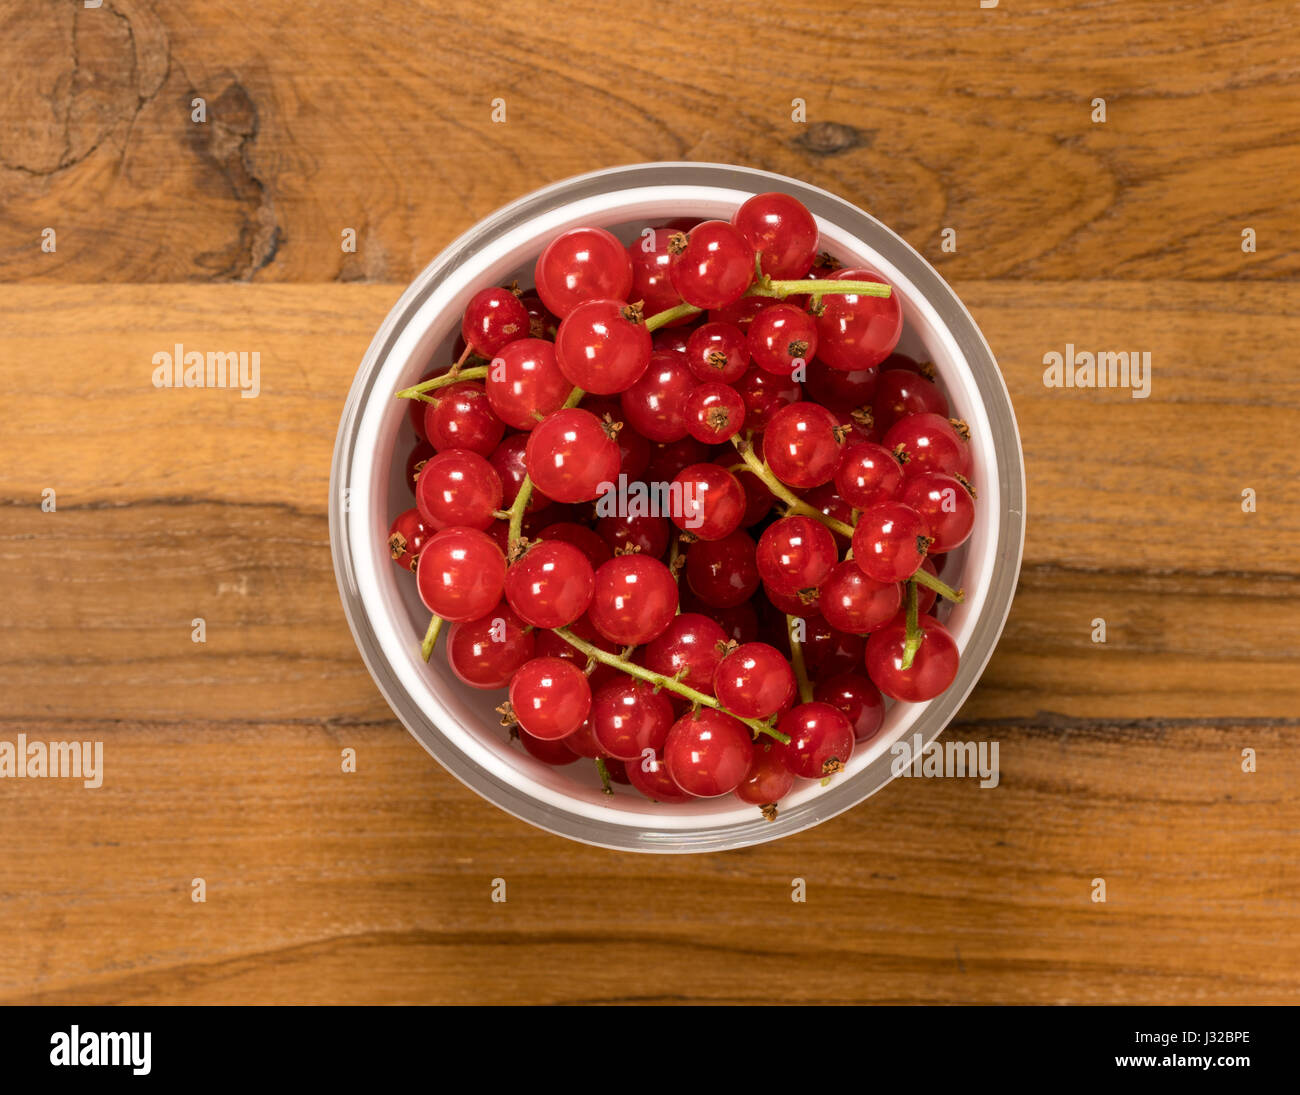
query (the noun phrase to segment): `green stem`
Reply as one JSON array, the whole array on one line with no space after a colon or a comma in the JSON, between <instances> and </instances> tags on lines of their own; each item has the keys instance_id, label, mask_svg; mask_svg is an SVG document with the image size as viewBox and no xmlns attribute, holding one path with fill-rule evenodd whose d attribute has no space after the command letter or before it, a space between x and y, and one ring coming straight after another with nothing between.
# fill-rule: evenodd
<instances>
[{"instance_id":1,"label":"green stem","mask_svg":"<svg viewBox=\"0 0 1300 1095\"><path fill-rule=\"evenodd\" d=\"M887 284L878 282L823 279L793 280L773 280L762 278L755 281L746 292L744 296L761 296L783 299L792 295L811 295L819 297L828 294L850 294L873 297L886 298L892 296L892 288ZM702 309L683 303L644 319L647 330L651 332L677 319L698 314Z\"/></svg>"},{"instance_id":2,"label":"green stem","mask_svg":"<svg viewBox=\"0 0 1300 1095\"><path fill-rule=\"evenodd\" d=\"M791 652L791 661L795 674L801 701L805 703L812 702L814 698L812 685L808 677L802 643L795 638L796 625L794 616L787 614L786 618L788 634Z\"/></svg>"},{"instance_id":3,"label":"green stem","mask_svg":"<svg viewBox=\"0 0 1300 1095\"><path fill-rule=\"evenodd\" d=\"M784 502L791 513L798 513L818 520L834 531L851 539L854 531L852 527L837 519L828 516L798 497L769 470L764 462L759 460L750 443L737 435L733 435L731 440L750 471L764 482L770 491Z\"/></svg>"},{"instance_id":4,"label":"green stem","mask_svg":"<svg viewBox=\"0 0 1300 1095\"><path fill-rule=\"evenodd\" d=\"M600 648L579 638L565 627L555 629L555 633L589 657L659 687L668 689L699 705L712 707L727 714L748 726L754 731L767 734L783 744L789 744L789 738L762 721L738 716L724 708L715 697L702 693L670 677L654 672Z\"/></svg>"},{"instance_id":5,"label":"green stem","mask_svg":"<svg viewBox=\"0 0 1300 1095\"><path fill-rule=\"evenodd\" d=\"M907 605L905 631L905 643L901 669L909 670L924 638L924 633L919 629L918 614L918 599L917 584L915 580L907 580Z\"/></svg>"},{"instance_id":6,"label":"green stem","mask_svg":"<svg viewBox=\"0 0 1300 1095\"><path fill-rule=\"evenodd\" d=\"M610 777L606 765L601 757L595 757L595 765L602 783L602 790L605 795L613 795Z\"/></svg>"},{"instance_id":7,"label":"green stem","mask_svg":"<svg viewBox=\"0 0 1300 1095\"><path fill-rule=\"evenodd\" d=\"M852 294L860 296L887 298L891 296L892 290L888 284L878 282L824 279L783 280L756 282L745 295L770 296L784 298L791 295L801 295Z\"/></svg>"},{"instance_id":8,"label":"green stem","mask_svg":"<svg viewBox=\"0 0 1300 1095\"><path fill-rule=\"evenodd\" d=\"M509 521L507 543L509 549L512 553L516 543L522 536L522 521L533 490L533 485L530 477L525 475L516 498L509 511Z\"/></svg>"},{"instance_id":9,"label":"green stem","mask_svg":"<svg viewBox=\"0 0 1300 1095\"><path fill-rule=\"evenodd\" d=\"M440 617L433 614L421 645L421 652L423 659L426 663L430 660L431 655L440 633L444 620Z\"/></svg>"},{"instance_id":10,"label":"green stem","mask_svg":"<svg viewBox=\"0 0 1300 1095\"><path fill-rule=\"evenodd\" d=\"M703 310L688 304L683 303L651 316L643 322L647 330L652 333L659 328L677 319L698 314Z\"/></svg>"},{"instance_id":11,"label":"green stem","mask_svg":"<svg viewBox=\"0 0 1300 1095\"><path fill-rule=\"evenodd\" d=\"M456 371L454 367L451 371L402 390L396 393L396 398L419 399L425 402L434 402L434 400L427 398L424 393L458 381L487 378L490 366L483 365Z\"/></svg>"},{"instance_id":12,"label":"green stem","mask_svg":"<svg viewBox=\"0 0 1300 1095\"><path fill-rule=\"evenodd\" d=\"M934 591L939 595L954 603L960 603L964 601L964 591L955 590L922 568L918 568L911 580Z\"/></svg>"}]
</instances>

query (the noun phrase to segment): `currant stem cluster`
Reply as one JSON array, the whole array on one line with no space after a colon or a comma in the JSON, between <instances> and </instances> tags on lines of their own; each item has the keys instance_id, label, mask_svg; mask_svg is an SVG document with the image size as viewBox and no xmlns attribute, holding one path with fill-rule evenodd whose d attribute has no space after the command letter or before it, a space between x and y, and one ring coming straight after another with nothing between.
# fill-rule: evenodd
<instances>
[{"instance_id":1,"label":"currant stem cluster","mask_svg":"<svg viewBox=\"0 0 1300 1095\"><path fill-rule=\"evenodd\" d=\"M826 294L848 294L884 298L891 297L892 289L888 284L867 281L833 280L808 279L804 280L773 280L765 275L760 275L743 296L759 296L784 299L792 295L811 295L815 300ZM683 303L644 319L646 330L652 332L678 319L699 314L703 309Z\"/></svg>"},{"instance_id":2,"label":"currant stem cluster","mask_svg":"<svg viewBox=\"0 0 1300 1095\"><path fill-rule=\"evenodd\" d=\"M425 393L459 381L484 379L488 376L490 365L459 369L454 366L446 373L401 390L396 393L397 398L417 399L430 404L437 401L430 398Z\"/></svg>"},{"instance_id":3,"label":"currant stem cluster","mask_svg":"<svg viewBox=\"0 0 1300 1095\"><path fill-rule=\"evenodd\" d=\"M851 538L854 531L852 527L823 513L797 496L771 472L766 463L758 458L750 441L734 434L731 440L748 469L766 485L770 491L786 505L788 513L805 515L820 521L834 531Z\"/></svg>"},{"instance_id":4,"label":"currant stem cluster","mask_svg":"<svg viewBox=\"0 0 1300 1095\"><path fill-rule=\"evenodd\" d=\"M739 716L728 710L714 697L699 691L675 679L642 667L619 656L608 652L576 636L567 627L554 630L568 643L597 661L613 667L656 686L670 690L698 705L711 707L740 721L755 732L766 734L783 744L789 744L789 738L764 721Z\"/></svg>"},{"instance_id":5,"label":"currant stem cluster","mask_svg":"<svg viewBox=\"0 0 1300 1095\"><path fill-rule=\"evenodd\" d=\"M853 527L816 509L797 496L771 472L764 461L760 460L754 450L751 442L736 435L731 440L748 469L765 484L770 491L786 505L787 513L804 515L819 521L833 531L851 539L854 532ZM964 599L964 593L954 589L924 569L918 568L911 580L930 589L954 603L961 603ZM852 548L846 552L845 558L851 558Z\"/></svg>"}]
</instances>

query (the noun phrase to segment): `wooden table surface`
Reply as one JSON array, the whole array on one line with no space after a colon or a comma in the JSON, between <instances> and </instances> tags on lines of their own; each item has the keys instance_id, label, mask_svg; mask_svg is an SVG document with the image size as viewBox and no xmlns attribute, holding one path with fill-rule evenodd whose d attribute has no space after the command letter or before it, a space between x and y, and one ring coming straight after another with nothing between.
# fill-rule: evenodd
<instances>
[{"instance_id":1,"label":"wooden table surface","mask_svg":"<svg viewBox=\"0 0 1300 1095\"><path fill-rule=\"evenodd\" d=\"M1300 480L1298 476L1300 17L1290 0L1000 0L912 0L868 5L812 0L714 5L350 3L9 0L0 7L0 647L0 740L103 740L106 778L97 791L66 780L0 780L0 1002L1285 1002L1300 989L1300 673ZM897 781L855 811L775 845L703 857L641 857L588 848L537 831L485 803L442 770L396 722L365 671L340 610L327 542L327 474L341 405L370 337L405 285L450 239L507 201L548 182L612 164L678 159L737 162L801 177L848 197L902 233L955 286L999 356L1022 429L1031 513L1022 579L1003 642L949 735L1000 742L1001 785L956 779ZM260 350L262 394L154 389L151 356L176 344ZM1152 352L1152 395L1044 388L1042 355L1065 346ZM491 901L492 878L507 879L508 901ZM207 643L191 642L193 618L206 619Z\"/></svg>"}]
</instances>

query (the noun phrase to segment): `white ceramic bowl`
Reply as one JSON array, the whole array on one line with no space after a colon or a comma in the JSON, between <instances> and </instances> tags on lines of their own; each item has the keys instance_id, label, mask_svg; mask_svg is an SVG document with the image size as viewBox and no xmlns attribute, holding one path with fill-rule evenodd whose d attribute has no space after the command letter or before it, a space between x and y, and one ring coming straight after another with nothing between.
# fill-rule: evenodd
<instances>
[{"instance_id":1,"label":"white ceramic bowl","mask_svg":"<svg viewBox=\"0 0 1300 1095\"><path fill-rule=\"evenodd\" d=\"M342 416L333 460L330 508L331 545L340 592L353 634L375 682L411 734L456 777L496 805L543 829L593 845L644 852L703 852L756 844L808 828L863 801L891 780L891 744L918 733L928 743L947 725L977 681L1002 631L1018 578L1024 531L1024 478L1021 448L1009 396L990 350L964 306L928 263L889 229L841 198L796 180L747 168L699 163L656 163L609 169L557 183L514 202L482 221L446 248L413 282L384 321L361 364ZM892 704L883 728L826 787L801 780L772 823L732 795L675 806L651 803L631 788L616 785L613 797L602 794L592 764L548 767L508 741L493 710L503 693L470 690L452 675L439 648L427 666L418 654L428 617L409 574L393 566L385 540L392 517L414 503L403 481L405 459L415 441L404 402L392 396L439 363L449 362L464 305L478 288L518 281L531 286L534 260L548 241L573 226L602 225L629 241L645 225L687 216L726 219L752 194L775 190L795 195L816 215L824 248L847 265L870 267L891 282L904 305L905 329L899 351L934 362L954 413L969 423L979 501L973 535L946 564L945 580L966 590L966 600L945 618L962 654L958 676L946 693L926 704Z\"/></svg>"}]
</instances>

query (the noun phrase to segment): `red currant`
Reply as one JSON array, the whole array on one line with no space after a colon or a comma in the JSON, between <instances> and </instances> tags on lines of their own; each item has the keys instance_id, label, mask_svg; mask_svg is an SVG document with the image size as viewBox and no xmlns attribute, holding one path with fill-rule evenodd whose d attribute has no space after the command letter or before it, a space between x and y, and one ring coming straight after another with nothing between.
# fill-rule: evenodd
<instances>
[{"instance_id":1,"label":"red currant","mask_svg":"<svg viewBox=\"0 0 1300 1095\"><path fill-rule=\"evenodd\" d=\"M425 525L416 508L411 508L399 514L390 527L388 545L392 559L400 567L407 570L415 571L418 555L427 539L435 530Z\"/></svg>"},{"instance_id":2,"label":"red currant","mask_svg":"<svg viewBox=\"0 0 1300 1095\"><path fill-rule=\"evenodd\" d=\"M853 730L846 715L842 711L827 703L815 701L798 705L782 716L777 725L777 730L790 738L789 744L780 746L787 765L796 775L811 779L821 779L842 770L852 754L855 740Z\"/></svg>"},{"instance_id":3,"label":"red currant","mask_svg":"<svg viewBox=\"0 0 1300 1095\"><path fill-rule=\"evenodd\" d=\"M730 640L740 644L757 641L759 637L758 616L753 604L744 602L724 607L710 605L696 595L689 585L680 590L679 598L682 610L705 613L717 621Z\"/></svg>"},{"instance_id":4,"label":"red currant","mask_svg":"<svg viewBox=\"0 0 1300 1095\"><path fill-rule=\"evenodd\" d=\"M869 577L852 561L845 561L837 564L820 588L819 610L829 624L839 630L855 634L866 634L885 626L898 612L902 605L902 588L898 582L879 582Z\"/></svg>"},{"instance_id":5,"label":"red currant","mask_svg":"<svg viewBox=\"0 0 1300 1095\"><path fill-rule=\"evenodd\" d=\"M502 507L508 509L515 500L527 474L526 457L527 434L513 433L502 441L489 457L489 462L500 477L503 488ZM551 504L551 500L542 492L534 488L525 509L525 513L533 513Z\"/></svg>"},{"instance_id":6,"label":"red currant","mask_svg":"<svg viewBox=\"0 0 1300 1095\"><path fill-rule=\"evenodd\" d=\"M881 502L896 499L903 484L903 472L897 460L889 450L876 443L852 441L844 447L834 480L838 493L851 507L861 510Z\"/></svg>"},{"instance_id":7,"label":"red currant","mask_svg":"<svg viewBox=\"0 0 1300 1095\"><path fill-rule=\"evenodd\" d=\"M646 668L668 677L674 678L698 691L711 694L713 690L714 673L722 657L728 638L718 623L703 614L684 612L675 616L663 633L648 644L645 654Z\"/></svg>"},{"instance_id":8,"label":"red currant","mask_svg":"<svg viewBox=\"0 0 1300 1095\"><path fill-rule=\"evenodd\" d=\"M753 280L755 269L754 249L737 229L725 221L704 221L686 233L675 233L670 240L670 274L673 285L685 302L702 309L718 309L734 303L742 297Z\"/></svg>"},{"instance_id":9,"label":"red currant","mask_svg":"<svg viewBox=\"0 0 1300 1095\"><path fill-rule=\"evenodd\" d=\"M757 719L765 719L785 709L793 702L796 692L796 680L790 664L777 649L765 643L753 642L739 647L723 658L715 669L714 686L716 697L728 710L739 716Z\"/></svg>"},{"instance_id":10,"label":"red currant","mask_svg":"<svg viewBox=\"0 0 1300 1095\"><path fill-rule=\"evenodd\" d=\"M683 356L677 353L660 351L651 355L649 365L640 378L621 392L620 403L624 422L638 433L654 442L675 442L686 436L688 431L686 399L697 383Z\"/></svg>"},{"instance_id":11,"label":"red currant","mask_svg":"<svg viewBox=\"0 0 1300 1095\"><path fill-rule=\"evenodd\" d=\"M782 615L805 617L819 612L820 588L805 588L794 593L790 593L765 584L764 592L771 605Z\"/></svg>"},{"instance_id":12,"label":"red currant","mask_svg":"<svg viewBox=\"0 0 1300 1095\"><path fill-rule=\"evenodd\" d=\"M604 751L595 737L594 728L589 715L577 729L562 739L562 743L578 756L593 759L605 756Z\"/></svg>"},{"instance_id":13,"label":"red currant","mask_svg":"<svg viewBox=\"0 0 1300 1095\"><path fill-rule=\"evenodd\" d=\"M521 619L535 627L549 629L567 626L588 610L594 590L594 571L588 559L576 546L560 541L546 541L533 545L508 568L504 589L507 600Z\"/></svg>"},{"instance_id":14,"label":"red currant","mask_svg":"<svg viewBox=\"0 0 1300 1095\"><path fill-rule=\"evenodd\" d=\"M686 342L685 352L690 369L699 380L731 384L740 378L749 366L750 361L746 335L735 324L719 322L707 322L691 332Z\"/></svg>"},{"instance_id":15,"label":"red currant","mask_svg":"<svg viewBox=\"0 0 1300 1095\"><path fill-rule=\"evenodd\" d=\"M530 434L526 449L526 459L530 478L539 489L556 501L574 503L592 500L617 479L620 466L620 450L604 424L589 412L578 408L567 408L556 412L537 425Z\"/></svg>"},{"instance_id":16,"label":"red currant","mask_svg":"<svg viewBox=\"0 0 1300 1095\"><path fill-rule=\"evenodd\" d=\"M598 519L595 530L615 552L633 547L646 555L657 558L662 556L667 549L671 533L669 523L665 518L650 514L631 513L607 515Z\"/></svg>"},{"instance_id":17,"label":"red currant","mask_svg":"<svg viewBox=\"0 0 1300 1095\"><path fill-rule=\"evenodd\" d=\"M689 431L693 437L705 444L723 443L738 432L744 424L745 410L744 401L734 388L722 383L708 382L697 385L687 396L685 404L685 414Z\"/></svg>"},{"instance_id":18,"label":"red currant","mask_svg":"<svg viewBox=\"0 0 1300 1095\"><path fill-rule=\"evenodd\" d=\"M803 278L812 267L818 251L819 237L815 219L803 204L788 194L773 192L757 195L745 201L733 215L732 222L760 256L763 273L774 279L789 280Z\"/></svg>"},{"instance_id":19,"label":"red currant","mask_svg":"<svg viewBox=\"0 0 1300 1095\"><path fill-rule=\"evenodd\" d=\"M504 346L514 340L526 337L530 334L530 319L526 308L510 289L493 287L479 291L471 299L462 318L461 336L472 349L484 357L491 358Z\"/></svg>"},{"instance_id":20,"label":"red currant","mask_svg":"<svg viewBox=\"0 0 1300 1095\"><path fill-rule=\"evenodd\" d=\"M844 443L844 429L831 412L817 404L797 401L772 413L764 434L764 457L771 471L784 482L796 488L810 488L829 482L834 476L839 463Z\"/></svg>"},{"instance_id":21,"label":"red currant","mask_svg":"<svg viewBox=\"0 0 1300 1095\"><path fill-rule=\"evenodd\" d=\"M652 346L654 351L685 353L690 331L681 329L673 329L672 324L655 331L652 335ZM695 317L687 317L688 320Z\"/></svg>"},{"instance_id":22,"label":"red currant","mask_svg":"<svg viewBox=\"0 0 1300 1095\"><path fill-rule=\"evenodd\" d=\"M625 391L645 373L650 361L652 349L651 338L638 310L631 308L619 299L587 300L569 312L561 322L555 343L557 364L567 381L587 391L598 394L612 394Z\"/></svg>"},{"instance_id":23,"label":"red currant","mask_svg":"<svg viewBox=\"0 0 1300 1095\"><path fill-rule=\"evenodd\" d=\"M791 596L805 590L817 589L830 573L838 558L834 540L830 532L820 521L800 515L781 518L768 527L759 539L756 554L757 569L765 585Z\"/></svg>"},{"instance_id":24,"label":"red currant","mask_svg":"<svg viewBox=\"0 0 1300 1095\"><path fill-rule=\"evenodd\" d=\"M765 815L770 820L775 820L775 806L792 788L795 777L787 766L783 751L774 743L754 744L751 766L745 778L737 787L735 793L742 801L765 807Z\"/></svg>"},{"instance_id":25,"label":"red currant","mask_svg":"<svg viewBox=\"0 0 1300 1095\"><path fill-rule=\"evenodd\" d=\"M495 413L482 385L468 381L453 383L436 391L437 403L426 404L425 431L430 444L437 450L464 449L486 456L490 455L504 436L505 425Z\"/></svg>"},{"instance_id":26,"label":"red currant","mask_svg":"<svg viewBox=\"0 0 1300 1095\"><path fill-rule=\"evenodd\" d=\"M761 433L774 413L782 407L797 402L803 391L798 383L786 377L780 377L756 368L751 368L736 382L735 387L744 400L746 409L746 429L755 433Z\"/></svg>"},{"instance_id":27,"label":"red currant","mask_svg":"<svg viewBox=\"0 0 1300 1095\"><path fill-rule=\"evenodd\" d=\"M805 616L805 634L803 642L806 665L813 680L818 681L862 667L867 639L862 636L842 631L833 627L820 615Z\"/></svg>"},{"instance_id":28,"label":"red currant","mask_svg":"<svg viewBox=\"0 0 1300 1095\"><path fill-rule=\"evenodd\" d=\"M958 669L959 657L955 642L946 628L928 614L919 615L918 622L923 637L912 664L907 670L902 668L906 643L905 620L901 614L889 625L869 637L866 650L866 668L871 679L886 696L905 702L924 702L937 696L951 685Z\"/></svg>"},{"instance_id":29,"label":"red currant","mask_svg":"<svg viewBox=\"0 0 1300 1095\"><path fill-rule=\"evenodd\" d=\"M822 311L816 321L819 357L833 368L846 372L858 371L878 365L891 353L902 331L903 318L897 291L886 298L864 296L854 293L829 293L821 297ZM831 280L871 281L887 284L884 279L869 271L861 269L844 269L831 274Z\"/></svg>"},{"instance_id":30,"label":"red currant","mask_svg":"<svg viewBox=\"0 0 1300 1095\"><path fill-rule=\"evenodd\" d=\"M936 385L927 379L907 370L899 369L888 369L881 372L873 398L873 414L875 426L882 431L886 431L900 419L909 415L929 413L937 414L946 418L948 414L948 402Z\"/></svg>"},{"instance_id":31,"label":"red currant","mask_svg":"<svg viewBox=\"0 0 1300 1095\"><path fill-rule=\"evenodd\" d=\"M572 386L559 369L553 344L536 338L525 338L511 343L502 348L489 367L486 383L486 395L493 410L498 418L514 430L531 431L540 419L560 409L569 395Z\"/></svg>"},{"instance_id":32,"label":"red currant","mask_svg":"<svg viewBox=\"0 0 1300 1095\"><path fill-rule=\"evenodd\" d=\"M493 610L479 619L451 624L446 643L446 654L449 666L460 680L473 688L491 690L506 687L516 670L534 655L535 635L505 603L499 603Z\"/></svg>"},{"instance_id":33,"label":"red currant","mask_svg":"<svg viewBox=\"0 0 1300 1095\"><path fill-rule=\"evenodd\" d=\"M633 284L627 299L642 302L645 315L651 316L670 309L682 303L681 297L673 286L669 271L671 259L668 243L674 231L665 227L647 230L626 247L633 270ZM694 317L688 316L672 321L669 327L691 322Z\"/></svg>"},{"instance_id":34,"label":"red currant","mask_svg":"<svg viewBox=\"0 0 1300 1095\"><path fill-rule=\"evenodd\" d=\"M908 478L927 472L940 472L970 480L972 463L967 431L964 424L935 414L925 413L910 415L898 420L886 433L882 442L901 462L904 476Z\"/></svg>"},{"instance_id":35,"label":"red currant","mask_svg":"<svg viewBox=\"0 0 1300 1095\"><path fill-rule=\"evenodd\" d=\"M710 455L709 448L688 434L677 441L665 443L652 443L650 459L641 478L648 483L669 483L685 468L708 459Z\"/></svg>"},{"instance_id":36,"label":"red currant","mask_svg":"<svg viewBox=\"0 0 1300 1095\"><path fill-rule=\"evenodd\" d=\"M705 541L717 540L729 535L738 529L746 508L746 498L743 488L731 473L714 463L698 463L683 469L674 479L670 489L670 518L677 527Z\"/></svg>"},{"instance_id":37,"label":"red currant","mask_svg":"<svg viewBox=\"0 0 1300 1095\"><path fill-rule=\"evenodd\" d=\"M683 803L691 801L692 796L681 790L673 781L663 760L662 755L628 763L627 774L632 785L647 798L660 803Z\"/></svg>"},{"instance_id":38,"label":"red currant","mask_svg":"<svg viewBox=\"0 0 1300 1095\"><path fill-rule=\"evenodd\" d=\"M656 691L649 683L622 676L600 688L593 697L591 720L594 734L602 749L612 757L639 765L647 749L654 755L661 753L674 719L672 706L666 694Z\"/></svg>"},{"instance_id":39,"label":"red currant","mask_svg":"<svg viewBox=\"0 0 1300 1095\"><path fill-rule=\"evenodd\" d=\"M480 619L494 608L502 598L506 571L505 557L493 540L484 532L464 527L454 527L440 530L426 541L416 573L418 590L423 603L433 613L452 623Z\"/></svg>"},{"instance_id":40,"label":"red currant","mask_svg":"<svg viewBox=\"0 0 1300 1095\"><path fill-rule=\"evenodd\" d=\"M546 308L536 290L527 290L518 298L525 308L529 317L529 337L553 342L558 329L559 320Z\"/></svg>"},{"instance_id":41,"label":"red currant","mask_svg":"<svg viewBox=\"0 0 1300 1095\"><path fill-rule=\"evenodd\" d=\"M820 403L835 412L851 412L860 408L870 408L878 386L879 370L875 367L845 372L832 368L820 360L809 362L804 387L807 395L812 401Z\"/></svg>"},{"instance_id":42,"label":"red currant","mask_svg":"<svg viewBox=\"0 0 1300 1095\"><path fill-rule=\"evenodd\" d=\"M731 324L745 333L757 314L771 304L773 298L762 296L743 296L736 302L723 308L710 310L708 314L708 321Z\"/></svg>"},{"instance_id":43,"label":"red currant","mask_svg":"<svg viewBox=\"0 0 1300 1095\"><path fill-rule=\"evenodd\" d=\"M486 530L494 519L494 512L500 509L503 496L503 484L495 469L485 458L477 453L459 449L449 449L438 453L425 464L416 482L416 502L422 518L429 527L438 530L454 526L464 526L479 530Z\"/></svg>"},{"instance_id":44,"label":"red currant","mask_svg":"<svg viewBox=\"0 0 1300 1095\"><path fill-rule=\"evenodd\" d=\"M911 506L920 514L932 543L931 550L941 553L948 552L966 541L971 534L975 517L975 507L970 488L961 481L949 475L936 472L925 472L907 479L899 496L899 501Z\"/></svg>"},{"instance_id":45,"label":"red currant","mask_svg":"<svg viewBox=\"0 0 1300 1095\"><path fill-rule=\"evenodd\" d=\"M866 576L882 583L899 582L911 577L920 566L928 548L929 540L925 524L915 509L900 502L890 501L878 503L862 511L853 536L854 561Z\"/></svg>"},{"instance_id":46,"label":"red currant","mask_svg":"<svg viewBox=\"0 0 1300 1095\"><path fill-rule=\"evenodd\" d=\"M623 421L623 427L617 431L616 441L620 451L620 473L631 482L642 478L650 459L651 443L635 429ZM620 396L605 396L587 395L580 401L580 407L590 412L603 421L621 422L625 419Z\"/></svg>"},{"instance_id":47,"label":"red currant","mask_svg":"<svg viewBox=\"0 0 1300 1095\"><path fill-rule=\"evenodd\" d=\"M406 467L406 480L408 488L413 492L419 473L428 459L434 455L436 450L425 440L419 440L407 458ZM422 407L428 405L413 401Z\"/></svg>"},{"instance_id":48,"label":"red currant","mask_svg":"<svg viewBox=\"0 0 1300 1095\"><path fill-rule=\"evenodd\" d=\"M509 702L521 729L542 740L556 740L572 734L588 718L592 698L587 678L575 665L562 659L545 657L529 660L514 674L509 687Z\"/></svg>"},{"instance_id":49,"label":"red currant","mask_svg":"<svg viewBox=\"0 0 1300 1095\"><path fill-rule=\"evenodd\" d=\"M716 797L733 791L746 776L752 763L753 747L749 730L734 717L705 706L697 712L683 716L671 728L664 749L664 759L670 775L679 788L695 797Z\"/></svg>"},{"instance_id":50,"label":"red currant","mask_svg":"<svg viewBox=\"0 0 1300 1095\"><path fill-rule=\"evenodd\" d=\"M875 737L883 724L885 713L883 699L878 688L866 677L856 672L838 674L818 684L814 692L814 699L837 708L847 717L854 733L855 741L860 744Z\"/></svg>"},{"instance_id":51,"label":"red currant","mask_svg":"<svg viewBox=\"0 0 1300 1095\"><path fill-rule=\"evenodd\" d=\"M727 469L735 476L745 492L746 498L746 510L742 522L742 527L747 528L756 524L765 518L770 511L775 499L765 482L754 474L735 452L724 450L721 454L715 457L713 462ZM753 438L755 453L761 457L761 447L762 435Z\"/></svg>"},{"instance_id":52,"label":"red currant","mask_svg":"<svg viewBox=\"0 0 1300 1095\"><path fill-rule=\"evenodd\" d=\"M849 525L853 524L855 518L852 507L840 496L832 481L802 492L801 496L804 502L826 516ZM839 532L832 531L832 535L836 538L837 547L846 548L850 538L842 536Z\"/></svg>"},{"instance_id":53,"label":"red currant","mask_svg":"<svg viewBox=\"0 0 1300 1095\"><path fill-rule=\"evenodd\" d=\"M545 764L557 767L573 763L580 759L578 754L569 748L563 739L551 741L536 738L521 729L519 740L525 751Z\"/></svg>"},{"instance_id":54,"label":"red currant","mask_svg":"<svg viewBox=\"0 0 1300 1095\"><path fill-rule=\"evenodd\" d=\"M608 544L593 530L576 522L562 521L544 527L536 534L536 538L545 541L558 541L567 543L576 547L586 556L594 570L612 557L613 553Z\"/></svg>"},{"instance_id":55,"label":"red currant","mask_svg":"<svg viewBox=\"0 0 1300 1095\"><path fill-rule=\"evenodd\" d=\"M665 631L674 617L678 603L677 585L667 567L658 560L635 554L615 557L601 565L595 572L595 591L588 613L590 621L603 636L620 645L638 645L649 642Z\"/></svg>"},{"instance_id":56,"label":"red currant","mask_svg":"<svg viewBox=\"0 0 1300 1095\"><path fill-rule=\"evenodd\" d=\"M548 310L562 320L580 304L593 299L626 300L634 285L632 264L627 252L619 240L606 230L598 228L577 228L560 235L544 249L535 266L535 280L538 294Z\"/></svg>"},{"instance_id":57,"label":"red currant","mask_svg":"<svg viewBox=\"0 0 1300 1095\"><path fill-rule=\"evenodd\" d=\"M700 541L690 546L686 555L685 574L689 589L706 605L712 609L733 607L749 600L757 590L760 580L755 559L755 543L744 531L736 531L727 536L713 541Z\"/></svg>"},{"instance_id":58,"label":"red currant","mask_svg":"<svg viewBox=\"0 0 1300 1095\"><path fill-rule=\"evenodd\" d=\"M807 366L817 351L817 325L815 319L805 311L789 303L776 303L758 313L748 328L747 349L754 366L781 377L790 377L797 366Z\"/></svg>"}]
</instances>

